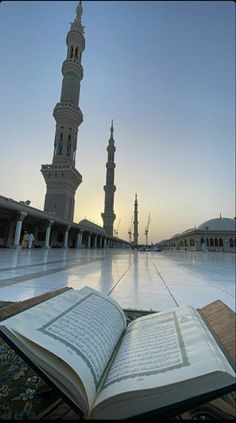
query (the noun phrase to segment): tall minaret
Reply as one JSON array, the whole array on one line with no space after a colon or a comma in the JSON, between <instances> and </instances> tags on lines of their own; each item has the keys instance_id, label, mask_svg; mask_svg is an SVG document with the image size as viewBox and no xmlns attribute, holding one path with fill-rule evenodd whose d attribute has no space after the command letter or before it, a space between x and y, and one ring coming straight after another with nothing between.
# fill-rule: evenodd
<instances>
[{"instance_id":1,"label":"tall minaret","mask_svg":"<svg viewBox=\"0 0 236 423\"><path fill-rule=\"evenodd\" d=\"M133 235L134 239L133 244L134 242L134 247L138 247L138 209L137 192L135 195L134 212L134 223L133 221L134 227L134 231Z\"/></svg>"},{"instance_id":2,"label":"tall minaret","mask_svg":"<svg viewBox=\"0 0 236 423\"><path fill-rule=\"evenodd\" d=\"M54 109L53 115L56 121L56 129L52 164L41 165L41 171L45 180L47 188L44 207L44 211L51 213L66 220L73 221L74 209L74 199L76 190L82 181L82 177L75 167L78 128L83 120L82 112L78 106L80 93L80 83L83 77L83 69L81 65L81 59L82 53L85 47L84 28L81 23L81 17L83 12L81 0L76 10L76 17L67 35L66 41L67 45L67 57L62 66L63 79L61 93L60 103L57 103Z\"/></svg>"},{"instance_id":3,"label":"tall minaret","mask_svg":"<svg viewBox=\"0 0 236 423\"><path fill-rule=\"evenodd\" d=\"M104 186L105 196L105 200L104 213L101 214L103 221L103 226L105 231L109 236L113 236L113 224L116 217L113 209L114 207L114 194L116 190L116 186L114 184L114 171L115 167L114 158L114 154L116 150L114 144L113 131L114 133L113 123L113 119L112 121L110 131L111 133L107 149L108 155L108 159L106 165L107 170L106 173L106 185Z\"/></svg>"}]
</instances>

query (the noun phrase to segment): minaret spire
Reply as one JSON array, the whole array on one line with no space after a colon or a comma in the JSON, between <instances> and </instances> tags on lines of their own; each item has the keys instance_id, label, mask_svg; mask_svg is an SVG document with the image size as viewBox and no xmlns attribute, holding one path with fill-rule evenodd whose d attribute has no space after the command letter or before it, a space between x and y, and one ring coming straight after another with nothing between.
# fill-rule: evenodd
<instances>
[{"instance_id":1,"label":"minaret spire","mask_svg":"<svg viewBox=\"0 0 236 423\"><path fill-rule=\"evenodd\" d=\"M103 221L103 226L106 232L109 236L113 236L113 226L116 216L114 212L114 194L116 190L116 186L114 184L114 168L115 170L114 156L116 149L114 145L114 141L113 134L114 130L113 123L113 119L111 123L110 134L111 132L110 138L108 142L107 153L108 151L108 159L106 165L107 170L106 173L106 184L104 187L105 194L105 198L104 213L101 214Z\"/></svg>"},{"instance_id":2,"label":"minaret spire","mask_svg":"<svg viewBox=\"0 0 236 423\"><path fill-rule=\"evenodd\" d=\"M47 186L47 190L45 198L44 210L69 221L73 221L74 209L74 198L76 190L82 181L82 177L75 167L75 163L77 144L78 127L83 122L83 116L79 107L80 83L83 77L83 69L81 65L81 61L82 53L85 47L85 42L83 34L84 28L81 23L81 18L83 11L81 0L76 9L76 16L67 35L66 41L67 45L67 57L62 66L62 71L63 77L60 102L56 104L53 113L56 123L56 129L52 164L42 165L41 170Z\"/></svg>"},{"instance_id":3,"label":"minaret spire","mask_svg":"<svg viewBox=\"0 0 236 423\"><path fill-rule=\"evenodd\" d=\"M76 14L77 14L76 18L77 20L81 20L81 17L83 13L82 2L83 1L79 1L79 4L76 9Z\"/></svg>"},{"instance_id":4,"label":"minaret spire","mask_svg":"<svg viewBox=\"0 0 236 423\"><path fill-rule=\"evenodd\" d=\"M112 142L114 143L113 132L114 134L113 120L111 121L110 134L111 132L109 143Z\"/></svg>"},{"instance_id":5,"label":"minaret spire","mask_svg":"<svg viewBox=\"0 0 236 423\"><path fill-rule=\"evenodd\" d=\"M134 223L133 221L134 227L134 231L133 235L134 237L133 244L134 242L134 247L137 248L138 246L138 206L137 195L137 191L135 195L134 210Z\"/></svg>"}]
</instances>

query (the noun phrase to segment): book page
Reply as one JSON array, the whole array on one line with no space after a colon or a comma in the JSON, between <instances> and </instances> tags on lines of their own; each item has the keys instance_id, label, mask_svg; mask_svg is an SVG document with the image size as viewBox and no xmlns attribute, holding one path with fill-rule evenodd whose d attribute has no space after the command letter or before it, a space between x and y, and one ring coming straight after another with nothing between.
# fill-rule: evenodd
<instances>
[{"instance_id":1,"label":"book page","mask_svg":"<svg viewBox=\"0 0 236 423\"><path fill-rule=\"evenodd\" d=\"M227 368L229 373L234 374L234 373L224 357L221 353L214 340L212 341L216 346L214 351L218 354L212 354L212 349L209 345L209 342L203 334L201 326L203 322L199 323L200 317L196 311L190 307L182 307L168 312L162 312L139 318L130 324L122 341L120 348L110 369L102 390L99 394L95 404L95 406L110 396L131 391L150 389L164 386L196 377L218 370L223 371ZM213 338L209 332L209 339Z\"/></svg>"},{"instance_id":2,"label":"book page","mask_svg":"<svg viewBox=\"0 0 236 423\"><path fill-rule=\"evenodd\" d=\"M72 290L51 299L4 321L4 325L56 355L75 370L80 377L85 387L87 394L90 408L96 395L100 380L113 352L113 351L123 332L126 324L123 311L118 304L108 298L93 290L86 288L81 295L79 291ZM40 353L41 359L43 359L43 353L41 348ZM53 356L50 365L53 365Z\"/></svg>"}]
</instances>

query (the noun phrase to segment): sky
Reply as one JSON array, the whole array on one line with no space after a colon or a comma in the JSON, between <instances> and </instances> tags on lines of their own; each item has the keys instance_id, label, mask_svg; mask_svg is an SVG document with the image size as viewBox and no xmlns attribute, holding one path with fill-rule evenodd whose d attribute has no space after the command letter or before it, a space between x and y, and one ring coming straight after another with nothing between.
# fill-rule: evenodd
<instances>
[{"instance_id":1,"label":"sky","mask_svg":"<svg viewBox=\"0 0 236 423\"><path fill-rule=\"evenodd\" d=\"M104 210L104 187L106 176L107 149L112 118L114 122L115 156L115 181L116 189L114 207L116 218L114 225L119 237L127 240L134 209L135 192L138 197L139 225L139 243L145 243L144 234L150 212L149 243L157 242L216 217L235 217L235 3L228 1L84 1L82 22L85 28L85 49L82 56L84 75L81 85L79 106L85 118L79 128L76 167L84 180L76 191L74 221L78 222L85 218L103 226L101 214ZM55 128L53 109L60 99L62 80L61 66L66 57L66 35L76 14L77 1L1 1L0 6L0 63L1 67L0 90L0 194L18 201L30 200L33 207L43 209L46 186L40 170L41 164L52 163Z\"/></svg>"}]
</instances>

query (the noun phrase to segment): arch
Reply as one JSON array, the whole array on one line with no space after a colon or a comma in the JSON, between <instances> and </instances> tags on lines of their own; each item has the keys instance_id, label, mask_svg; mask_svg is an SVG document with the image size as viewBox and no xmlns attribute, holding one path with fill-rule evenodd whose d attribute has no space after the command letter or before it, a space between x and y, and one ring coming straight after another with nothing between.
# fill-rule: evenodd
<instances>
[{"instance_id":1,"label":"arch","mask_svg":"<svg viewBox=\"0 0 236 423\"><path fill-rule=\"evenodd\" d=\"M58 230L57 235L57 242L58 242L62 243L64 238L63 233L61 230Z\"/></svg>"},{"instance_id":2,"label":"arch","mask_svg":"<svg viewBox=\"0 0 236 423\"><path fill-rule=\"evenodd\" d=\"M210 239L206 238L207 245L209 248L209 240Z\"/></svg>"},{"instance_id":3,"label":"arch","mask_svg":"<svg viewBox=\"0 0 236 423\"><path fill-rule=\"evenodd\" d=\"M215 247L218 247L218 240L219 239L215 238L214 243Z\"/></svg>"},{"instance_id":4,"label":"arch","mask_svg":"<svg viewBox=\"0 0 236 423\"><path fill-rule=\"evenodd\" d=\"M213 238L210 238L210 246L213 247L214 245Z\"/></svg>"},{"instance_id":5,"label":"arch","mask_svg":"<svg viewBox=\"0 0 236 423\"><path fill-rule=\"evenodd\" d=\"M77 61L78 57L78 47L76 47L75 52L75 58Z\"/></svg>"},{"instance_id":6,"label":"arch","mask_svg":"<svg viewBox=\"0 0 236 423\"><path fill-rule=\"evenodd\" d=\"M220 237L219 242L219 246L222 247L223 247L223 241Z\"/></svg>"},{"instance_id":7,"label":"arch","mask_svg":"<svg viewBox=\"0 0 236 423\"><path fill-rule=\"evenodd\" d=\"M71 44L70 51L70 57L72 60L73 56L73 47Z\"/></svg>"},{"instance_id":8,"label":"arch","mask_svg":"<svg viewBox=\"0 0 236 423\"><path fill-rule=\"evenodd\" d=\"M230 239L230 246L231 248L235 246L234 245L233 239Z\"/></svg>"},{"instance_id":9,"label":"arch","mask_svg":"<svg viewBox=\"0 0 236 423\"><path fill-rule=\"evenodd\" d=\"M190 246L195 246L195 239L194 238L190 238Z\"/></svg>"}]
</instances>

